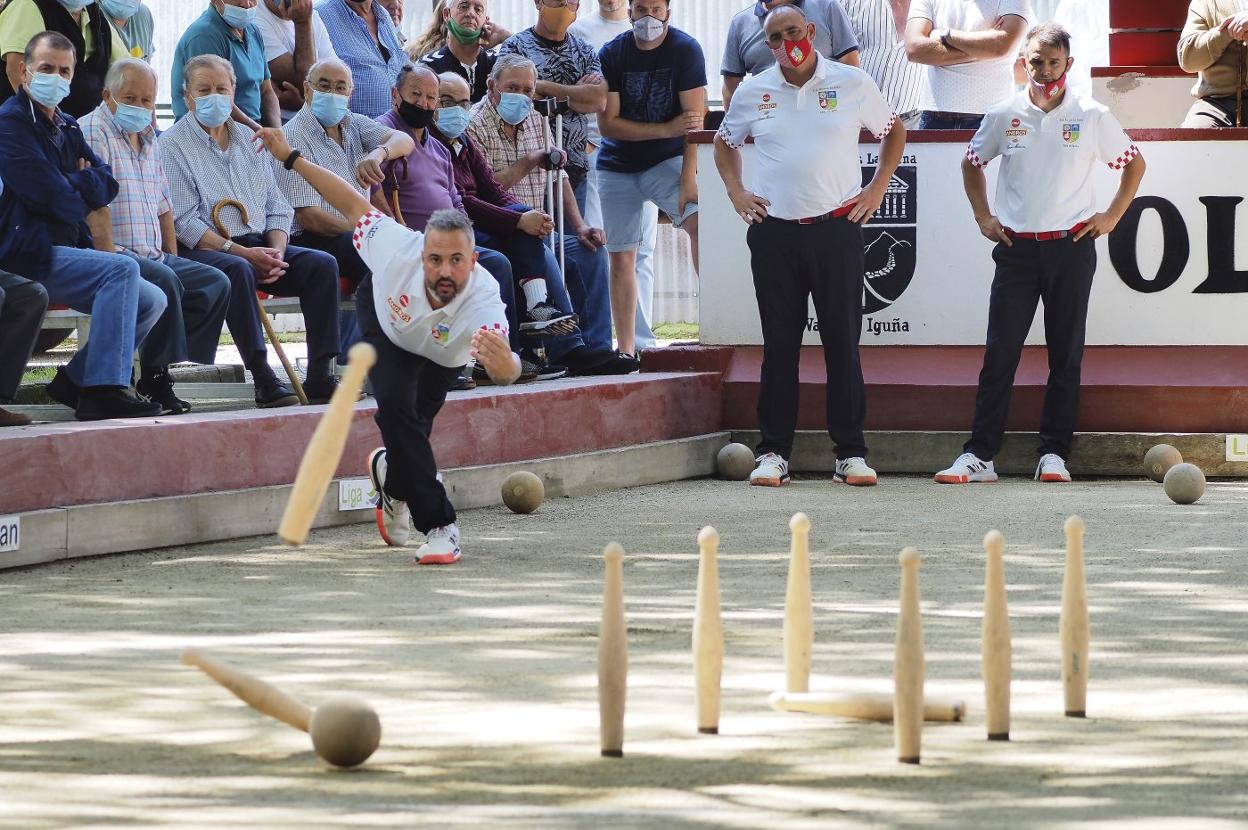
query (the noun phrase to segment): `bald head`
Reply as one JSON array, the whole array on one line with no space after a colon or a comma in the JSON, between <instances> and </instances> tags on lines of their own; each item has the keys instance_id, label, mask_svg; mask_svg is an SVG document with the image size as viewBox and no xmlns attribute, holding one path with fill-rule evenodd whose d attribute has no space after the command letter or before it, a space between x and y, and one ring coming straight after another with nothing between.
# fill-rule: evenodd
<instances>
[{"instance_id":1,"label":"bald head","mask_svg":"<svg viewBox=\"0 0 1248 830\"><path fill-rule=\"evenodd\" d=\"M798 42L809 36L813 43L815 28L814 23L809 21L801 7L793 5L780 5L769 12L764 19L764 29L767 45L774 50L784 48L785 42Z\"/></svg>"},{"instance_id":2,"label":"bald head","mask_svg":"<svg viewBox=\"0 0 1248 830\"><path fill-rule=\"evenodd\" d=\"M439 107L459 106L468 107L471 103L471 91L467 81L457 73L447 71L439 75Z\"/></svg>"}]
</instances>

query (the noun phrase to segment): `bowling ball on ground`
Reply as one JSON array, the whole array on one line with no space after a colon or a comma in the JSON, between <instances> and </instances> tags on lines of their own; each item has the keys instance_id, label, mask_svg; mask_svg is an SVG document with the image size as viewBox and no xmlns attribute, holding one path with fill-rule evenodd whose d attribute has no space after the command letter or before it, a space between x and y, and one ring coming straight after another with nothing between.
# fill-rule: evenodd
<instances>
[{"instance_id":1,"label":"bowling ball on ground","mask_svg":"<svg viewBox=\"0 0 1248 830\"><path fill-rule=\"evenodd\" d=\"M718 475L724 479L735 481L742 481L747 480L755 465L755 457L753 451L745 445L738 443L728 443L718 453L716 459L716 467Z\"/></svg>"},{"instance_id":2,"label":"bowling ball on ground","mask_svg":"<svg viewBox=\"0 0 1248 830\"><path fill-rule=\"evenodd\" d=\"M512 512L526 514L533 512L541 505L544 499L544 486L542 480L536 475L527 471L518 471L507 476L502 485L502 499L504 503Z\"/></svg>"},{"instance_id":3,"label":"bowling ball on ground","mask_svg":"<svg viewBox=\"0 0 1248 830\"><path fill-rule=\"evenodd\" d=\"M1177 504L1191 504L1196 502L1204 493L1206 482L1203 472L1193 464L1187 463L1179 463L1170 468L1164 477L1163 484L1167 496Z\"/></svg>"}]
</instances>

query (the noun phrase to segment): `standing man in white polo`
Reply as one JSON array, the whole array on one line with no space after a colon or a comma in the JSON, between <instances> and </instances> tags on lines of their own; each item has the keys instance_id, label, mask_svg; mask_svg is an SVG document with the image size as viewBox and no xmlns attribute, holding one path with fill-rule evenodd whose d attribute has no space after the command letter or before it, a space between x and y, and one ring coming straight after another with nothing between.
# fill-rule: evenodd
<instances>
[{"instance_id":1,"label":"standing man in white polo","mask_svg":"<svg viewBox=\"0 0 1248 830\"><path fill-rule=\"evenodd\" d=\"M827 369L827 428L836 448L835 480L857 486L874 486L878 477L865 461L865 392L859 356L864 278L863 225L877 210L904 151L906 131L869 75L860 69L829 60L812 48L817 28L796 5L773 9L763 22L767 40L779 63L740 84L714 145L716 163L737 214L748 224L747 238L764 342L758 413L762 438L750 484L769 486L787 485L798 404L798 361L807 320L808 297L813 297ZM858 143L862 127L882 139L877 170L871 182L863 188ZM753 136L757 163L751 190L742 183L740 148Z\"/></svg>"},{"instance_id":2,"label":"standing man in white polo","mask_svg":"<svg viewBox=\"0 0 1248 830\"><path fill-rule=\"evenodd\" d=\"M1025 58L1030 81L1026 89L988 111L961 165L965 189L982 236L997 243L993 253L996 268L990 296L985 358L979 379L972 433L961 456L934 477L937 482L957 484L997 481L992 459L1001 448L1015 372L1039 301L1043 301L1049 372L1041 422L1037 479L1046 482L1070 482L1066 463L1075 430L1088 303L1096 262L1095 239L1112 231L1132 202L1145 171L1144 157L1108 109L1090 98L1080 98L1064 89L1070 64L1070 35L1058 23L1037 26L1027 36ZM1092 173L1098 162L1122 172L1117 192L1106 212L1096 212ZM984 168L996 156L1003 157L997 180L996 215L989 206Z\"/></svg>"}]
</instances>

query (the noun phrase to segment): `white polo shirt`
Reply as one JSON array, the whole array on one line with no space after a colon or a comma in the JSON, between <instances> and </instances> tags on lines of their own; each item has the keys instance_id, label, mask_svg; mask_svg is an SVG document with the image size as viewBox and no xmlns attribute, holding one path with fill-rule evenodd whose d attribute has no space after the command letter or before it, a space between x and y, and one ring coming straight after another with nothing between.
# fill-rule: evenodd
<instances>
[{"instance_id":1,"label":"white polo shirt","mask_svg":"<svg viewBox=\"0 0 1248 830\"><path fill-rule=\"evenodd\" d=\"M1119 171L1140 153L1109 109L1091 98L1079 98L1068 90L1059 106L1046 114L1031 101L1026 89L989 110L967 150L966 158L981 169L997 156L1004 157L997 181L995 212L1003 226L1021 232L1066 231L1097 213L1092 177L1093 167L1099 162Z\"/></svg>"},{"instance_id":2,"label":"white polo shirt","mask_svg":"<svg viewBox=\"0 0 1248 830\"><path fill-rule=\"evenodd\" d=\"M865 128L881 139L889 133L897 118L870 76L859 68L834 62L816 53L817 66L811 79L801 88L787 82L776 65L744 80L732 98L730 108L716 136L731 148L741 148L752 135L755 143L756 165L750 191L770 201L769 215L782 219L798 219L822 215L838 208L862 191L862 177L858 146L860 131Z\"/></svg>"},{"instance_id":3,"label":"white polo shirt","mask_svg":"<svg viewBox=\"0 0 1248 830\"><path fill-rule=\"evenodd\" d=\"M1017 50L1001 58L973 61L956 65L927 67L929 83L922 102L923 110L979 114L1010 96L1014 90L1013 67ZM1022 17L1029 27L1033 19L1030 0L911 0L909 19L925 19L931 21L934 29L951 29L968 32L990 31L994 28L998 19L1007 15Z\"/></svg>"},{"instance_id":4,"label":"white polo shirt","mask_svg":"<svg viewBox=\"0 0 1248 830\"><path fill-rule=\"evenodd\" d=\"M472 336L478 329L494 329L507 337L509 328L498 284L480 264L474 268L463 290L446 306L434 309L428 298L422 261L424 234L409 229L376 211L370 211L360 219L353 234L354 247L372 272L374 304L380 325L388 338L399 347L446 367L462 366L469 360Z\"/></svg>"}]
</instances>

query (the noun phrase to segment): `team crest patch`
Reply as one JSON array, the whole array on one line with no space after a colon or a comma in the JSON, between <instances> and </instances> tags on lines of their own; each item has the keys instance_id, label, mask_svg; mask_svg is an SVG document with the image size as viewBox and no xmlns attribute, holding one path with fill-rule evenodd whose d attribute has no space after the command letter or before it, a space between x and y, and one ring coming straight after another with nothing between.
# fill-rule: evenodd
<instances>
[{"instance_id":1,"label":"team crest patch","mask_svg":"<svg viewBox=\"0 0 1248 830\"><path fill-rule=\"evenodd\" d=\"M449 341L450 330L448 325L444 322L438 322L431 331L432 338L440 345L445 346Z\"/></svg>"},{"instance_id":2,"label":"team crest patch","mask_svg":"<svg viewBox=\"0 0 1248 830\"><path fill-rule=\"evenodd\" d=\"M836 90L820 90L818 93L818 102L821 109L831 111L837 108L838 103Z\"/></svg>"},{"instance_id":3,"label":"team crest patch","mask_svg":"<svg viewBox=\"0 0 1248 830\"><path fill-rule=\"evenodd\" d=\"M1064 123L1062 133L1064 142L1068 144L1074 144L1078 142L1081 132L1081 125L1078 123Z\"/></svg>"}]
</instances>

